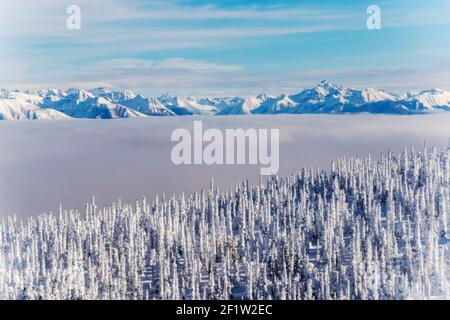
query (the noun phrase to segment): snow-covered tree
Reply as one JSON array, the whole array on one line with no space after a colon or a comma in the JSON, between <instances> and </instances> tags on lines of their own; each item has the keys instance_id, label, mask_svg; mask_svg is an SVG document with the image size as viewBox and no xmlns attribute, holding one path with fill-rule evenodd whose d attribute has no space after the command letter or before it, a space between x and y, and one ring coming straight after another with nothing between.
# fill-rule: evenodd
<instances>
[{"instance_id":1,"label":"snow-covered tree","mask_svg":"<svg viewBox=\"0 0 450 320\"><path fill-rule=\"evenodd\" d=\"M389 153L376 162L370 158L333 161L330 172L301 170L298 174L288 177L275 176L253 187L246 181L228 192L221 192L212 184L210 190L194 194L157 198L150 204L145 198L134 204L114 203L111 207L99 209L93 200L83 212L59 210L58 214L46 214L23 221L13 217L4 218L0 224L0 299L276 299L370 299L449 298L450 236L449 232L450 170L448 149L426 148L424 152L406 151L397 155Z\"/></svg>"}]
</instances>

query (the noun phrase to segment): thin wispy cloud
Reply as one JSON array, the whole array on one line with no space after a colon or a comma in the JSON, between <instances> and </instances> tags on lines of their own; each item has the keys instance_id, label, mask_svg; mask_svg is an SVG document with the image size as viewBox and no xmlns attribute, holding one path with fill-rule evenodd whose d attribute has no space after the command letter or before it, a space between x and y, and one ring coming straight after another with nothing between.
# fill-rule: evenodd
<instances>
[{"instance_id":1,"label":"thin wispy cloud","mask_svg":"<svg viewBox=\"0 0 450 320\"><path fill-rule=\"evenodd\" d=\"M119 59L102 61L96 64L92 69L104 70L104 69L129 71L135 69L148 71L162 69L172 69L191 70L201 72L206 72L221 71L225 72L238 71L242 70L241 66L209 63L198 60L178 58L169 58L159 61L137 59Z\"/></svg>"},{"instance_id":2,"label":"thin wispy cloud","mask_svg":"<svg viewBox=\"0 0 450 320\"><path fill-rule=\"evenodd\" d=\"M444 12L450 8L448 1L432 0L426 4L416 0L378 1L382 11L383 28L377 32L366 29L366 4L360 1L347 0L322 3L282 0L274 5L256 1L240 1L238 6L234 2L212 1L60 0L4 0L0 13L0 87L62 87L105 85L136 90L148 94L158 94L164 91L172 91L177 94L196 95L204 94L245 95L267 91L278 93L301 89L323 79L328 79L362 87L366 84L401 91L437 84L444 89L450 87L450 45L441 38L447 38L450 16ZM70 31L66 29L67 7L74 3L81 8L82 28L78 31Z\"/></svg>"}]
</instances>

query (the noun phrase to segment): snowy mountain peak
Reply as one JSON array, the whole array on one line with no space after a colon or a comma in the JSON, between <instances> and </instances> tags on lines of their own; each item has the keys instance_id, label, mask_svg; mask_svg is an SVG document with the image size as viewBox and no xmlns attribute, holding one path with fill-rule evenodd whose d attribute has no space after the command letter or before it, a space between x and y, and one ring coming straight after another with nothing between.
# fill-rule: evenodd
<instances>
[{"instance_id":1,"label":"snowy mountain peak","mask_svg":"<svg viewBox=\"0 0 450 320\"><path fill-rule=\"evenodd\" d=\"M161 95L162 96L156 97L160 100L171 100L177 98L169 92L166 92Z\"/></svg>"},{"instance_id":2,"label":"snowy mountain peak","mask_svg":"<svg viewBox=\"0 0 450 320\"><path fill-rule=\"evenodd\" d=\"M317 87L321 87L327 90L333 89L335 90L339 90L343 89L343 87L339 85L326 80L322 80L317 86Z\"/></svg>"},{"instance_id":3,"label":"snowy mountain peak","mask_svg":"<svg viewBox=\"0 0 450 320\"><path fill-rule=\"evenodd\" d=\"M73 100L80 102L86 101L87 99L94 98L95 96L86 90L82 89L78 89L70 88L72 89L68 89L66 92L67 97L69 97Z\"/></svg>"},{"instance_id":4,"label":"snowy mountain peak","mask_svg":"<svg viewBox=\"0 0 450 320\"><path fill-rule=\"evenodd\" d=\"M294 95L288 95L270 96L265 94L249 97L198 98L191 96L184 98L175 96L168 92L156 98L143 96L128 90L120 91L101 87L88 90L76 88L72 88L65 91L50 89L36 91L28 90L20 90L0 89L0 119L60 119L69 117L80 118L103 118L107 119L121 117L192 115L226 115L271 114L285 113L292 114L317 114L360 113L413 114L440 111L450 111L450 93L439 89L429 89L416 94L408 93L401 95L394 94L374 88L360 89L347 88L337 84L324 80L314 87L305 89Z\"/></svg>"},{"instance_id":5,"label":"snowy mountain peak","mask_svg":"<svg viewBox=\"0 0 450 320\"><path fill-rule=\"evenodd\" d=\"M416 108L420 110L429 110L438 109L450 111L450 92L446 92L442 90L438 89L427 90L423 91L416 95L412 95L407 98L406 101L415 104Z\"/></svg>"},{"instance_id":6,"label":"snowy mountain peak","mask_svg":"<svg viewBox=\"0 0 450 320\"><path fill-rule=\"evenodd\" d=\"M89 92L94 95L99 95L109 93L113 90L108 89L110 88L104 87L98 87L96 88L90 89Z\"/></svg>"},{"instance_id":7,"label":"snowy mountain peak","mask_svg":"<svg viewBox=\"0 0 450 320\"><path fill-rule=\"evenodd\" d=\"M429 89L421 91L419 94L419 95L426 94L440 94L445 93L444 91L438 88L432 88L434 89Z\"/></svg>"}]
</instances>

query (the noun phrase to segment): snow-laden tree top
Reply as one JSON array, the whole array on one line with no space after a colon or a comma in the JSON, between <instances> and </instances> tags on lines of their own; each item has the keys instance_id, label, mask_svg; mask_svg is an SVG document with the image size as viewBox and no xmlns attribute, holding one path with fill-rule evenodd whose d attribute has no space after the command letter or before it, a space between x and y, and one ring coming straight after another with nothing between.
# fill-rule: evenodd
<instances>
[{"instance_id":1,"label":"snow-laden tree top","mask_svg":"<svg viewBox=\"0 0 450 320\"><path fill-rule=\"evenodd\" d=\"M259 185L239 184L234 190L223 193L213 187L205 192L156 199L151 205L144 199L133 204L114 203L111 207L100 209L94 203L87 205L85 212L63 211L24 221L9 218L0 223L0 299L286 299L368 299L449 298L450 235L449 230L449 149L434 149L421 152L407 151L401 154L387 154L379 162L368 158L335 161L329 172L301 170L298 174L288 177L274 177Z\"/></svg>"}]
</instances>

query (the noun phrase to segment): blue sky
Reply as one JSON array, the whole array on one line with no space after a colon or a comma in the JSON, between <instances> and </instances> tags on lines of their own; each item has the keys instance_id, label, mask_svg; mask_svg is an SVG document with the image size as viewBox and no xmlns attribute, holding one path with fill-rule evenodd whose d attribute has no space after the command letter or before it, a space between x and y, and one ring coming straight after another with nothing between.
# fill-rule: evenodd
<instances>
[{"instance_id":1,"label":"blue sky","mask_svg":"<svg viewBox=\"0 0 450 320\"><path fill-rule=\"evenodd\" d=\"M396 92L415 91L431 87L450 89L450 0L396 0L374 1L359 0L297 1L289 0L269 1L221 0L217 1L193 0L166 1L108 0L89 1L85 0L4 0L0 12L0 87L13 88L56 88L104 86L121 89L130 89L149 95L157 95L167 91L180 95L251 95L265 92L273 94L294 93L305 87L310 87L325 79L353 87L377 87ZM81 8L81 30L67 30L66 25L66 8L73 3ZM369 5L378 5L381 10L382 30L368 30L366 26L367 15L366 10Z\"/></svg>"}]
</instances>

